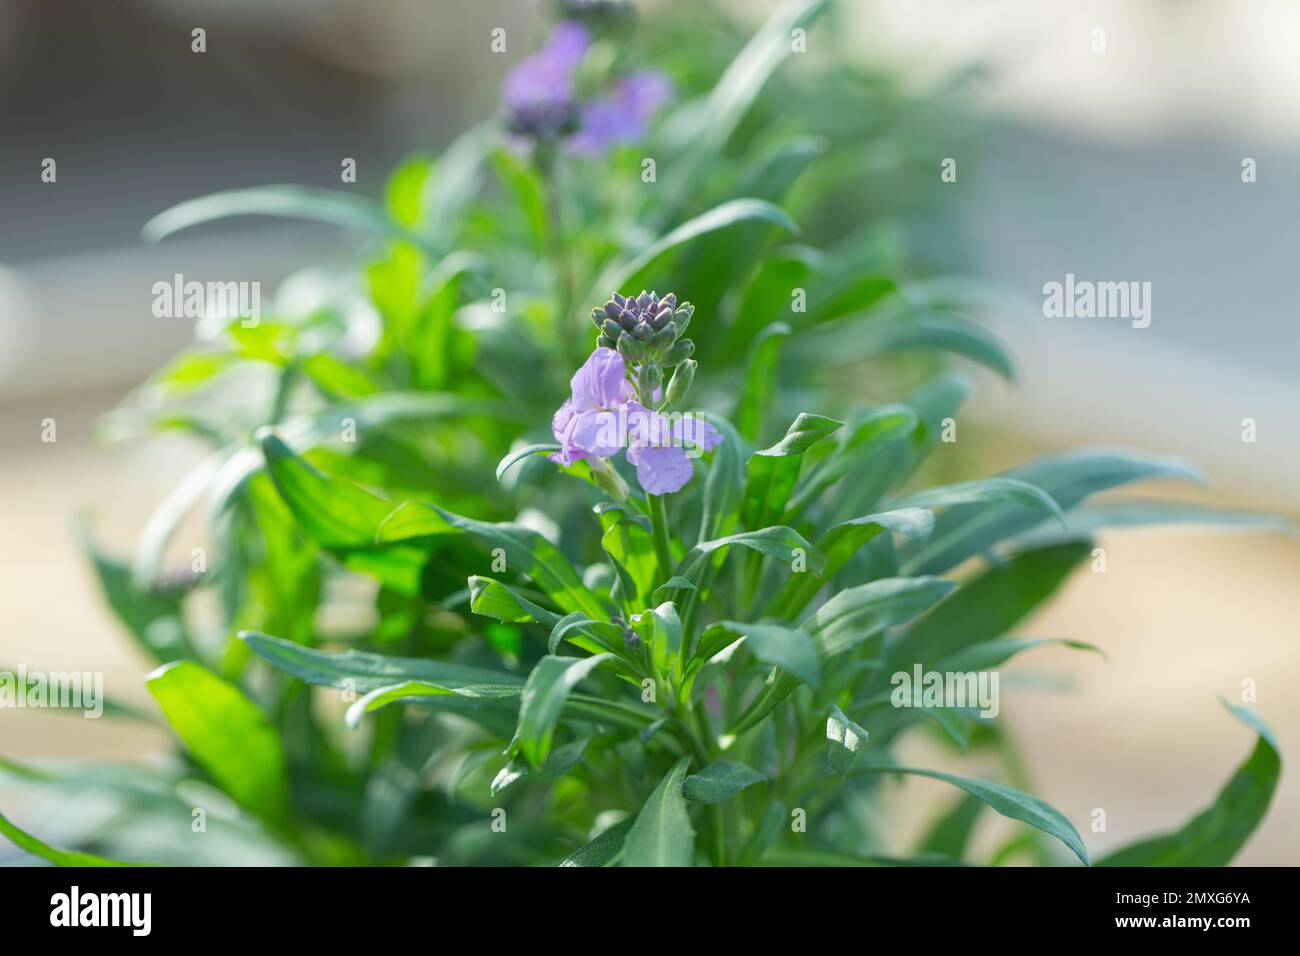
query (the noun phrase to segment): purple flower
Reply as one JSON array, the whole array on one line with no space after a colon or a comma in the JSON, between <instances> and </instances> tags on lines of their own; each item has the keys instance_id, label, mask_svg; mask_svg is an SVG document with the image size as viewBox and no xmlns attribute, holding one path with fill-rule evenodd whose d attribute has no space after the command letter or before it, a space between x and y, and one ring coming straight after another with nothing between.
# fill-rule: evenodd
<instances>
[{"instance_id":1,"label":"purple flower","mask_svg":"<svg viewBox=\"0 0 1300 956\"><path fill-rule=\"evenodd\" d=\"M715 427L693 416L669 416L650 410L636 400L636 391L628 378L624 357L614 349L597 348L571 379L571 395L553 415L552 430L561 450L550 454L551 461L567 466L588 458L609 459L626 446L628 462L636 468L638 481L647 493L659 495L681 490L694 472L687 446L696 446L705 451L714 449L723 439Z\"/></svg>"},{"instance_id":2,"label":"purple flower","mask_svg":"<svg viewBox=\"0 0 1300 956\"><path fill-rule=\"evenodd\" d=\"M670 81L661 72L646 70L620 77L612 91L604 96L588 102L580 108L578 130L569 141L569 147L573 152L584 155L599 154L614 145L636 141L642 137L649 122L670 98L672 90Z\"/></svg>"},{"instance_id":3,"label":"purple flower","mask_svg":"<svg viewBox=\"0 0 1300 956\"><path fill-rule=\"evenodd\" d=\"M574 74L590 47L590 36L586 28L577 22L567 21L558 24L542 48L513 67L506 76L503 88L503 102L512 110L533 107L548 103L571 102L574 96Z\"/></svg>"},{"instance_id":4,"label":"purple flower","mask_svg":"<svg viewBox=\"0 0 1300 956\"><path fill-rule=\"evenodd\" d=\"M608 94L582 103L575 94L575 74L591 46L591 37L585 25L571 20L558 23L542 48L517 64L506 75L502 95L508 130L514 135L536 141L550 142L566 139L569 150L586 155L596 154L615 144L639 139L651 118L671 96L671 84L663 74L646 70L619 77Z\"/></svg>"}]
</instances>

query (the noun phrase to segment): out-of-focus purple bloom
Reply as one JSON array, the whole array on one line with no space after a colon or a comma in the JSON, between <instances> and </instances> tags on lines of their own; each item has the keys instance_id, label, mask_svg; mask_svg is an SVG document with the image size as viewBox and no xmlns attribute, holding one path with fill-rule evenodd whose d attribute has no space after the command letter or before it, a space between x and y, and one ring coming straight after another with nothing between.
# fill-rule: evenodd
<instances>
[{"instance_id":1,"label":"out-of-focus purple bloom","mask_svg":"<svg viewBox=\"0 0 1300 956\"><path fill-rule=\"evenodd\" d=\"M673 93L667 77L656 71L639 71L618 78L608 94L580 103L575 94L575 74L591 46L591 35L583 24L571 20L558 23L543 47L514 66L506 75L502 95L507 129L516 136L547 143L567 139L566 146L573 152L591 156L617 144L641 138L648 123Z\"/></svg>"},{"instance_id":2,"label":"out-of-focus purple bloom","mask_svg":"<svg viewBox=\"0 0 1300 956\"><path fill-rule=\"evenodd\" d=\"M615 350L599 346L571 379L571 395L553 415L552 430L560 450L549 455L552 461L567 466L588 458L609 459L626 446L628 462L636 468L638 481L647 493L658 495L679 491L692 476L693 468L686 445L694 445L708 452L722 442L722 435L711 425L693 416L669 416L649 410L636 400L636 390L628 379L624 357Z\"/></svg>"},{"instance_id":3,"label":"out-of-focus purple bloom","mask_svg":"<svg viewBox=\"0 0 1300 956\"><path fill-rule=\"evenodd\" d=\"M570 20L557 25L542 48L517 64L507 73L503 88L503 102L512 110L559 102L568 103L574 99L574 74L590 47L590 35L582 24Z\"/></svg>"},{"instance_id":4,"label":"out-of-focus purple bloom","mask_svg":"<svg viewBox=\"0 0 1300 956\"><path fill-rule=\"evenodd\" d=\"M649 122L670 98L672 91L671 83L665 75L656 71L646 70L626 75L618 79L610 93L582 105L579 112L579 128L569 141L569 147L573 152L585 155L597 154L615 145L636 141L642 137Z\"/></svg>"}]
</instances>

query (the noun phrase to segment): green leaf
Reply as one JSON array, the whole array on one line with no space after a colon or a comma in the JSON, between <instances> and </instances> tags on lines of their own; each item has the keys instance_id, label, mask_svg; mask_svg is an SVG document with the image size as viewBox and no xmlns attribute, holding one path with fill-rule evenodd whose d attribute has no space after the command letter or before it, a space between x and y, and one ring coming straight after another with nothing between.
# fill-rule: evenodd
<instances>
[{"instance_id":1,"label":"green leaf","mask_svg":"<svg viewBox=\"0 0 1300 956\"><path fill-rule=\"evenodd\" d=\"M761 661L782 668L806 683L815 686L820 682L821 670L817 647L810 635L804 631L773 624L723 621L709 627L710 632L724 631L742 637L753 654ZM703 645L712 647L713 643L707 634ZM722 649L712 650L711 656Z\"/></svg>"},{"instance_id":2,"label":"green leaf","mask_svg":"<svg viewBox=\"0 0 1300 956\"><path fill-rule=\"evenodd\" d=\"M1036 486L1056 501L1062 510L1069 511L1089 495L1137 480L1161 477L1199 481L1199 475L1181 462L1146 457L1122 451L1085 450L1042 459L1007 472L1005 476ZM904 573L941 573L971 556L987 552L1000 541L1029 530L1042 522L1042 509L1028 506L1018 501L1010 501L990 506L986 504L956 505L938 517L932 537L905 560Z\"/></svg>"},{"instance_id":3,"label":"green leaf","mask_svg":"<svg viewBox=\"0 0 1300 956\"><path fill-rule=\"evenodd\" d=\"M744 223L767 222L793 233L798 233L798 227L788 214L770 202L751 198L741 198L727 201L681 224L648 246L627 263L607 269L595 288L602 296L610 291L639 289L649 281L656 267L660 266L669 255L703 236Z\"/></svg>"},{"instance_id":4,"label":"green leaf","mask_svg":"<svg viewBox=\"0 0 1300 956\"><path fill-rule=\"evenodd\" d=\"M876 509L881 499L889 490L902 484L939 444L945 419L955 417L970 391L970 383L960 378L944 375L935 379L907 399L906 406L913 414L916 424L909 430L886 433L881 441L863 449L869 456L857 459L852 469L852 480L842 482L831 500L831 514L841 519Z\"/></svg>"},{"instance_id":5,"label":"green leaf","mask_svg":"<svg viewBox=\"0 0 1300 956\"><path fill-rule=\"evenodd\" d=\"M470 607L474 613L506 623L535 622L548 627L555 627L562 617L530 601L494 579L473 575L468 581L471 596Z\"/></svg>"},{"instance_id":6,"label":"green leaf","mask_svg":"<svg viewBox=\"0 0 1300 956\"><path fill-rule=\"evenodd\" d=\"M694 834L682 789L689 762L690 756L681 758L660 782L640 810L624 841L623 865L639 867L680 867L692 865L694 856Z\"/></svg>"},{"instance_id":7,"label":"green leaf","mask_svg":"<svg viewBox=\"0 0 1300 956\"><path fill-rule=\"evenodd\" d=\"M421 681L453 689L483 684L511 684L522 690L523 680L508 672L421 658L405 658L352 650L341 652L326 652L256 632L242 631L238 635L254 652L277 670L310 684L354 691L361 694L409 681Z\"/></svg>"},{"instance_id":8,"label":"green leaf","mask_svg":"<svg viewBox=\"0 0 1300 956\"><path fill-rule=\"evenodd\" d=\"M1066 517L1059 505L1043 490L1020 480L1004 477L990 478L931 488L908 495L894 504L899 507L916 507L930 509L959 505L998 502L1011 502L1042 511L1057 519L1062 527L1066 527Z\"/></svg>"},{"instance_id":9,"label":"green leaf","mask_svg":"<svg viewBox=\"0 0 1300 956\"><path fill-rule=\"evenodd\" d=\"M1094 652L1105 659L1106 655L1102 649L1093 644L1081 641L1064 639L1001 639L981 643L966 647L934 664L934 670L942 672L973 672L993 669L1023 651L1042 646L1058 646Z\"/></svg>"},{"instance_id":10,"label":"green leaf","mask_svg":"<svg viewBox=\"0 0 1300 956\"><path fill-rule=\"evenodd\" d=\"M268 431L261 436L261 446L268 472L304 534L319 545L337 553L354 569L377 576L389 589L410 596L418 594L420 579L426 560L425 555L416 549L400 547L383 548L375 545L375 532L393 507L391 503L347 481L327 476L293 453L281 439Z\"/></svg>"},{"instance_id":11,"label":"green leaf","mask_svg":"<svg viewBox=\"0 0 1300 956\"><path fill-rule=\"evenodd\" d=\"M78 851L67 851L54 848L16 826L2 814L0 814L0 832L21 850L59 867L106 867L139 866L148 864L130 863Z\"/></svg>"},{"instance_id":12,"label":"green leaf","mask_svg":"<svg viewBox=\"0 0 1300 956\"><path fill-rule=\"evenodd\" d=\"M626 596L632 605L642 607L649 603L657 575L657 564L652 533L641 520L622 514L614 514L610 519L610 523L601 540L602 548L630 577L633 589L632 593Z\"/></svg>"},{"instance_id":13,"label":"green leaf","mask_svg":"<svg viewBox=\"0 0 1300 956\"><path fill-rule=\"evenodd\" d=\"M885 578L839 592L810 615L803 625L814 638L824 659L832 657L891 627L904 623L929 610L957 587L954 582L934 577Z\"/></svg>"},{"instance_id":14,"label":"green leaf","mask_svg":"<svg viewBox=\"0 0 1300 956\"><path fill-rule=\"evenodd\" d=\"M829 0L789 0L778 7L731 63L715 85L693 128L691 149L699 152L702 159L718 153L728 141L768 79L791 53L791 31L797 27L807 29L828 5Z\"/></svg>"},{"instance_id":15,"label":"green leaf","mask_svg":"<svg viewBox=\"0 0 1300 956\"><path fill-rule=\"evenodd\" d=\"M424 703L426 698L451 697L469 698L479 700L503 700L512 701L520 698L521 692L519 686L513 683L490 683L464 684L454 687L423 681L407 681L397 684L376 688L368 692L351 704L345 715L345 723L352 728L359 726L364 715L381 709L394 703L420 701Z\"/></svg>"},{"instance_id":16,"label":"green leaf","mask_svg":"<svg viewBox=\"0 0 1300 956\"><path fill-rule=\"evenodd\" d=\"M968 794L957 800L933 825L921 842L918 851L918 855L937 854L959 859L963 857L984 805L981 800Z\"/></svg>"},{"instance_id":17,"label":"green leaf","mask_svg":"<svg viewBox=\"0 0 1300 956\"><path fill-rule=\"evenodd\" d=\"M858 315L819 325L799 343L801 354L826 356L836 363L859 363L866 359L894 352L914 350L947 352L969 358L1011 380L1015 378L1014 363L1006 344L977 323L955 316L924 313L902 318L890 318Z\"/></svg>"},{"instance_id":18,"label":"green leaf","mask_svg":"<svg viewBox=\"0 0 1300 956\"><path fill-rule=\"evenodd\" d=\"M920 425L916 412L905 406L894 405L871 410L854 421L836 448L796 490L786 511L786 521L791 522L822 495L827 488L851 473L859 480L864 470L869 469L882 449L913 434Z\"/></svg>"},{"instance_id":19,"label":"green leaf","mask_svg":"<svg viewBox=\"0 0 1300 956\"><path fill-rule=\"evenodd\" d=\"M554 443L542 443L529 445L513 450L501 459L496 469L496 478L500 482L508 470L516 463L534 455L553 452L559 450L561 446Z\"/></svg>"},{"instance_id":20,"label":"green leaf","mask_svg":"<svg viewBox=\"0 0 1300 956\"><path fill-rule=\"evenodd\" d=\"M858 517L833 526L819 537L815 546L826 555L826 566L820 574L808 573L791 576L773 603L774 614L791 619L811 601L821 587L830 580L868 543L887 531L915 540L923 539L933 527L934 517L930 511L918 508L903 508L892 511Z\"/></svg>"},{"instance_id":21,"label":"green leaf","mask_svg":"<svg viewBox=\"0 0 1300 956\"><path fill-rule=\"evenodd\" d=\"M1076 829L1064 815L1041 799L1001 784L925 769L883 766L868 768L866 772L901 773L928 777L946 782L979 799L1003 816L1026 823L1060 840L1086 865L1092 865L1087 851Z\"/></svg>"},{"instance_id":22,"label":"green leaf","mask_svg":"<svg viewBox=\"0 0 1300 956\"><path fill-rule=\"evenodd\" d=\"M516 704L502 694L494 696L461 695L455 692L484 686L515 687L515 698L522 693L524 680L507 672L434 660L396 657L353 650L337 653L325 652L254 632L243 631L238 635L256 654L277 670L311 685L331 687L360 695L409 683L424 683L451 693L424 695L419 702L424 706L465 716L504 736L510 734L515 725Z\"/></svg>"},{"instance_id":23,"label":"green leaf","mask_svg":"<svg viewBox=\"0 0 1300 956\"><path fill-rule=\"evenodd\" d=\"M301 363L302 371L308 375L316 386L329 396L335 398L356 398L377 393L383 390L383 385L362 369L342 361L328 353L322 352L307 356Z\"/></svg>"},{"instance_id":24,"label":"green leaf","mask_svg":"<svg viewBox=\"0 0 1300 956\"><path fill-rule=\"evenodd\" d=\"M683 637L682 624L675 605L671 602L664 602L653 609L653 652L656 666L661 673L671 670L676 673L679 662Z\"/></svg>"},{"instance_id":25,"label":"green leaf","mask_svg":"<svg viewBox=\"0 0 1300 956\"><path fill-rule=\"evenodd\" d=\"M548 655L540 659L531 672L525 684L520 702L518 726L509 750L519 749L533 766L539 768L543 765L550 750L553 732L570 691L604 661L611 659L615 655L607 653L584 658L576 658Z\"/></svg>"},{"instance_id":26,"label":"green leaf","mask_svg":"<svg viewBox=\"0 0 1300 956\"><path fill-rule=\"evenodd\" d=\"M904 623L928 610L956 587L955 583L939 578L885 578L838 593L807 618L801 626L812 636L817 646L823 666L832 658L896 625ZM798 679L781 668L774 668L763 689L738 719L730 733L734 735L755 727L799 686Z\"/></svg>"},{"instance_id":27,"label":"green leaf","mask_svg":"<svg viewBox=\"0 0 1300 956\"><path fill-rule=\"evenodd\" d=\"M828 714L826 726L827 750L827 760L832 770L846 779L864 749L869 735L867 731L851 720L836 706L832 706Z\"/></svg>"},{"instance_id":28,"label":"green leaf","mask_svg":"<svg viewBox=\"0 0 1300 956\"><path fill-rule=\"evenodd\" d=\"M1006 634L1057 590L1071 571L1091 554L1091 543L1074 543L1022 553L1002 564L994 566L964 584L953 596L916 624L896 642L890 652L891 670L906 669L917 663L930 664L963 648L997 639Z\"/></svg>"},{"instance_id":29,"label":"green leaf","mask_svg":"<svg viewBox=\"0 0 1300 956\"><path fill-rule=\"evenodd\" d=\"M156 662L196 657L186 632L179 601L175 598L162 596L136 584L127 565L111 556L96 545L83 525L78 521L75 531L84 551L90 558L105 600L114 614L149 657Z\"/></svg>"},{"instance_id":30,"label":"green leaf","mask_svg":"<svg viewBox=\"0 0 1300 956\"><path fill-rule=\"evenodd\" d=\"M1098 866L1180 866L1219 867L1228 865L1247 842L1263 818L1273 797L1281 772L1280 749L1271 729L1250 710L1224 701L1224 706L1239 720L1258 734L1256 746L1218 795L1213 804L1175 832L1137 842L1108 855L1098 862Z\"/></svg>"},{"instance_id":31,"label":"green leaf","mask_svg":"<svg viewBox=\"0 0 1300 956\"><path fill-rule=\"evenodd\" d=\"M504 552L509 570L527 575L565 612L581 611L592 618L604 616L604 607L598 598L584 586L573 566L550 541L535 531L513 524L484 522L458 515L430 503L410 501L401 505L383 520L376 534L379 542L408 542L422 547L444 536L469 534Z\"/></svg>"},{"instance_id":32,"label":"green leaf","mask_svg":"<svg viewBox=\"0 0 1300 956\"><path fill-rule=\"evenodd\" d=\"M683 590L693 591L697 590L696 584L687 578L676 575L669 578L666 582L655 589L652 596L655 600L659 600L661 595L667 595L676 590Z\"/></svg>"},{"instance_id":33,"label":"green leaf","mask_svg":"<svg viewBox=\"0 0 1300 956\"><path fill-rule=\"evenodd\" d=\"M237 216L258 215L320 222L373 234L407 241L427 249L432 249L422 237L401 225L388 215L384 207L375 200L345 192L294 185L269 185L224 191L184 201L154 216L143 226L142 235L147 242L157 242L176 232L204 223Z\"/></svg>"},{"instance_id":34,"label":"green leaf","mask_svg":"<svg viewBox=\"0 0 1300 956\"><path fill-rule=\"evenodd\" d=\"M781 341L793 331L787 323L775 322L765 328L754 340L750 350L745 386L736 415L737 430L747 439L753 441L758 439L775 391L777 366Z\"/></svg>"},{"instance_id":35,"label":"green leaf","mask_svg":"<svg viewBox=\"0 0 1300 956\"><path fill-rule=\"evenodd\" d=\"M682 788L683 795L689 800L706 804L717 804L729 799L743 790L766 779L762 774L747 765L730 761L717 761L707 765L697 774L685 777Z\"/></svg>"},{"instance_id":36,"label":"green leaf","mask_svg":"<svg viewBox=\"0 0 1300 956\"><path fill-rule=\"evenodd\" d=\"M285 757L278 735L259 707L246 697L242 691L193 661L169 663L147 675L145 684L162 709L168 723L193 756L219 786L237 802L258 815L279 824L285 821L288 805L288 780Z\"/></svg>"},{"instance_id":37,"label":"green leaf","mask_svg":"<svg viewBox=\"0 0 1300 956\"><path fill-rule=\"evenodd\" d=\"M1045 526L1015 539L1014 546L1017 550L1068 541L1089 540L1096 531L1107 529L1174 524L1232 531L1295 533L1294 521L1282 516L1245 510L1213 508L1192 503L1144 500L1122 500L1083 505L1069 513L1065 530Z\"/></svg>"},{"instance_id":38,"label":"green leaf","mask_svg":"<svg viewBox=\"0 0 1300 956\"><path fill-rule=\"evenodd\" d=\"M748 477L744 496L743 515L746 526L752 529L764 527L782 516L799 475L805 453L818 442L832 434L844 423L823 416L801 413L791 425L782 440L769 448L755 452L748 461Z\"/></svg>"},{"instance_id":39,"label":"green leaf","mask_svg":"<svg viewBox=\"0 0 1300 956\"><path fill-rule=\"evenodd\" d=\"M614 649L623 639L622 631L618 626L608 622L594 620L579 612L572 612L555 622L548 639L548 653L554 654L562 641L566 639L574 645L593 653ZM577 636L570 637L570 633L582 629Z\"/></svg>"},{"instance_id":40,"label":"green leaf","mask_svg":"<svg viewBox=\"0 0 1300 956\"><path fill-rule=\"evenodd\" d=\"M687 553L675 571L673 576L680 576L698 584L701 573L714 552L736 545L742 546L789 565L801 554L816 574L824 567L824 556L792 528L777 526L732 535L698 544Z\"/></svg>"},{"instance_id":41,"label":"green leaf","mask_svg":"<svg viewBox=\"0 0 1300 956\"><path fill-rule=\"evenodd\" d=\"M586 844L564 859L558 866L565 867L607 867L617 861L623 852L626 835L635 822L635 818L630 817L607 828Z\"/></svg>"},{"instance_id":42,"label":"green leaf","mask_svg":"<svg viewBox=\"0 0 1300 956\"><path fill-rule=\"evenodd\" d=\"M714 449L705 484L698 542L705 542L721 536L734 526L742 493L741 478L742 443L738 433L732 424L721 417L704 414L705 419L719 429L723 436L723 442Z\"/></svg>"}]
</instances>

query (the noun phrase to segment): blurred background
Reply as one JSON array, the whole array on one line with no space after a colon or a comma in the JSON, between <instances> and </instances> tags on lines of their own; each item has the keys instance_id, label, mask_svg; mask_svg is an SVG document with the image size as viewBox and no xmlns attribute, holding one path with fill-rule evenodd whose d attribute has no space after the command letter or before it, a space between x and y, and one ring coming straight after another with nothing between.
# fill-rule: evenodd
<instances>
[{"instance_id":1,"label":"blurred background","mask_svg":"<svg viewBox=\"0 0 1300 956\"><path fill-rule=\"evenodd\" d=\"M952 0L859 0L832 41L840 52L891 76L922 118L961 81L966 125L920 130L933 152L930 182L908 178L909 228L934 264L988 283L989 320L1020 357L1016 386L980 376L977 402L960 440L975 475L1071 444L1122 444L1193 459L1209 476L1206 490L1154 487L1140 491L1300 516L1300 317L1289 285L1300 196L1299 7L1290 2ZM0 668L104 671L109 695L150 707L141 679L148 666L110 620L71 526L78 513L91 515L98 540L129 552L149 512L196 459L185 444L108 445L96 440L96 420L193 336L193 320L154 318L152 283L170 278L260 280L266 290L303 265L352 261L356 240L333 229L245 218L151 245L140 242L141 225L179 200L231 187L286 181L337 188L342 158L357 160L357 190L376 196L395 161L412 150L435 149L494 108L501 74L531 47L543 21L533 0L426 3L419 0L59 0L0 0L0 648ZM1207 803L1252 744L1215 698L1237 699L1244 679L1257 682L1259 712L1278 731L1287 765L1300 758L1300 661L1300 544L1292 537L1205 533L1189 528L1107 534L1108 572L1082 572L1022 633L1093 641L1109 651L1109 662L1049 650L1007 669L1026 685L1004 696L1003 715L1023 747L1034 790L1084 828L1094 807L1107 809L1108 832L1084 834L1094 854L1180 822ZM0 713L0 756L148 760L165 749L164 733L137 724L26 711ZM1044 318L1042 286L1070 273L1082 279L1151 282L1152 325L1138 330L1121 320ZM1286 767L1273 810L1238 862L1291 865L1300 860L1300 782ZM923 783L894 793L902 848L946 790ZM700 17L714 31L733 23L736 49L774 1L718 2ZM696 5L646 2L642 24L682 23ZM897 194L888 156L863 193ZM488 51L489 30L500 25L512 39L506 55ZM940 163L957 159L957 182L940 182ZM207 53L190 52L193 28L206 30ZM57 442L41 442L42 420L57 421ZM1258 440L1242 442L1242 419L1255 419ZM57 181L41 182L45 158L56 159ZM1242 182L1244 159L1254 159L1258 181ZM41 808L24 808L35 829Z\"/></svg>"}]
</instances>

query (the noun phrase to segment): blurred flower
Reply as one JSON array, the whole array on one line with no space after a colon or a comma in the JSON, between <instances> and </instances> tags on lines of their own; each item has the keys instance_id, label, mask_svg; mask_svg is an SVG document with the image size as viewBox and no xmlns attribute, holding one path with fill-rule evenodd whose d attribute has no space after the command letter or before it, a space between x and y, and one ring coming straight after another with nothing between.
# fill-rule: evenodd
<instances>
[{"instance_id":1,"label":"blurred flower","mask_svg":"<svg viewBox=\"0 0 1300 956\"><path fill-rule=\"evenodd\" d=\"M672 90L671 83L663 73L646 70L619 77L610 93L584 104L579 111L580 118L578 130L569 141L568 146L573 152L585 155L597 154L615 145L637 141L642 137L651 119L669 100Z\"/></svg>"},{"instance_id":2,"label":"blurred flower","mask_svg":"<svg viewBox=\"0 0 1300 956\"><path fill-rule=\"evenodd\" d=\"M591 37L585 25L570 19L557 24L543 47L517 64L506 74L502 94L506 126L510 133L531 143L564 142L569 151L593 156L617 144L634 141L643 135L649 122L671 97L672 87L666 76L654 70L644 70L618 77L607 94L582 102L575 91L575 76L591 45Z\"/></svg>"}]
</instances>

